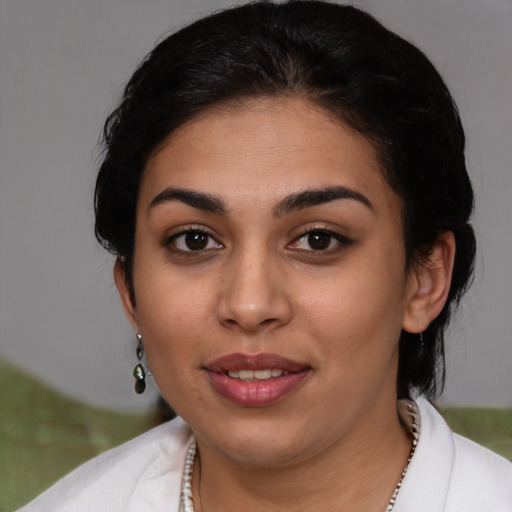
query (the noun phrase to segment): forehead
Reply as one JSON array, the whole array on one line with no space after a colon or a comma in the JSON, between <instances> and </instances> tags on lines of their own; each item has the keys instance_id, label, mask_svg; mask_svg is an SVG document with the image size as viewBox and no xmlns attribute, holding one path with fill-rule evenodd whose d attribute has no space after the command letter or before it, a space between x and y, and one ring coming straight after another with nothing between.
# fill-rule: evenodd
<instances>
[{"instance_id":1,"label":"forehead","mask_svg":"<svg viewBox=\"0 0 512 512\"><path fill-rule=\"evenodd\" d=\"M270 201L298 190L341 185L373 197L376 202L396 202L397 198L388 185L381 170L376 151L371 142L361 135L309 101L302 98L273 98L247 101L235 105L231 104L214 107L197 116L174 132L152 155L145 170L141 184L141 201L149 201L163 189L170 186L194 189L226 197L234 196L242 200Z\"/></svg>"}]
</instances>

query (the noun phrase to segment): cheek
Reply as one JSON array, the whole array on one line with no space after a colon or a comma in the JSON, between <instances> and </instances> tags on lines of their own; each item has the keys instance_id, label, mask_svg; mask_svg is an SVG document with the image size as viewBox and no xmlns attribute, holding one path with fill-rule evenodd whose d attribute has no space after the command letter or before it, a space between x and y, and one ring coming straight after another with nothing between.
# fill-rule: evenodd
<instances>
[{"instance_id":1,"label":"cheek","mask_svg":"<svg viewBox=\"0 0 512 512\"><path fill-rule=\"evenodd\" d=\"M192 401L199 410L207 406L204 395L199 386L202 360L201 356L204 351L204 340L208 338L208 325L204 317L207 305L200 302L194 293L186 289L183 293L169 292L156 295L145 301L145 307L140 310L139 314L144 340L147 361L154 379L164 397L178 414L186 417L188 409L187 403Z\"/></svg>"},{"instance_id":2,"label":"cheek","mask_svg":"<svg viewBox=\"0 0 512 512\"><path fill-rule=\"evenodd\" d=\"M134 282L137 301L137 318L142 328L158 333L160 328L167 331L174 326L175 330L187 325L191 326L196 325L204 311L211 291L199 274L197 277L192 274L178 271L168 263L162 251L153 250L151 246L146 250L141 250L137 256L134 268Z\"/></svg>"},{"instance_id":3,"label":"cheek","mask_svg":"<svg viewBox=\"0 0 512 512\"><path fill-rule=\"evenodd\" d=\"M143 335L147 360L157 381L160 373L173 378L185 360L193 361L197 351L196 346L204 336L205 322L205 315L208 310L208 298L203 289L196 283L184 283L176 276L164 271L156 273L152 267L136 269L135 276L135 286L137 302L137 320L140 330Z\"/></svg>"},{"instance_id":4,"label":"cheek","mask_svg":"<svg viewBox=\"0 0 512 512\"><path fill-rule=\"evenodd\" d=\"M301 312L303 328L322 341L323 349L341 355L341 361L351 364L356 361L354 357L359 353L375 352L380 353L394 351L398 344L405 304L405 276L400 265L390 265L385 257L368 259L368 261L340 272L338 276L311 286L307 295L303 295L299 308Z\"/></svg>"},{"instance_id":5,"label":"cheek","mask_svg":"<svg viewBox=\"0 0 512 512\"><path fill-rule=\"evenodd\" d=\"M391 283L385 288L376 286L366 273L366 277L361 283L347 279L333 283L321 293L308 297L308 306L302 310L307 312L304 318L303 328L308 332L307 340L316 340L316 358L319 379L318 396L323 396L324 414L330 414L329 407L335 404L340 413L360 407L361 397L373 397L382 391L395 388L398 343L401 330L401 314L402 294L396 292L397 282ZM329 382L328 386L319 384Z\"/></svg>"}]
</instances>

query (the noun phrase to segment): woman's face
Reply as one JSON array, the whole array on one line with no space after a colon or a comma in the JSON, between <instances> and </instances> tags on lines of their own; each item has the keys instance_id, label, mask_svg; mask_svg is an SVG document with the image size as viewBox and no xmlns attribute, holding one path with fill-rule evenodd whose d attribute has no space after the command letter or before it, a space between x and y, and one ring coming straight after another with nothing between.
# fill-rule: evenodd
<instances>
[{"instance_id":1,"label":"woman's face","mask_svg":"<svg viewBox=\"0 0 512 512\"><path fill-rule=\"evenodd\" d=\"M374 149L367 140L303 99L256 100L238 107L211 109L179 129L152 155L142 179L137 214L133 276L136 306L130 305L126 288L121 292L134 325L143 336L149 367L163 395L195 431L199 443L237 462L273 466L307 459L334 445L362 435L395 410L398 340L408 309L411 276L406 269L399 200L382 176Z\"/></svg>"}]
</instances>

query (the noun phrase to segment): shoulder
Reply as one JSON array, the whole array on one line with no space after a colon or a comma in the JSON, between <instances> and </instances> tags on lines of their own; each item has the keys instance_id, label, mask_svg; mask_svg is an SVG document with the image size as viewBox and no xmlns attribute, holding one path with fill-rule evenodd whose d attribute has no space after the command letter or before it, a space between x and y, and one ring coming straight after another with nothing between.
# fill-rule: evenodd
<instances>
[{"instance_id":1,"label":"shoulder","mask_svg":"<svg viewBox=\"0 0 512 512\"><path fill-rule=\"evenodd\" d=\"M436 409L424 398L418 398L416 402L419 410L420 434L415 453L410 463L396 502L395 511L402 512L512 512L512 463L487 449L454 433Z\"/></svg>"},{"instance_id":2,"label":"shoulder","mask_svg":"<svg viewBox=\"0 0 512 512\"><path fill-rule=\"evenodd\" d=\"M164 503L167 508L174 500L178 508L181 477L186 453L191 440L190 428L178 417L177 419L155 428L136 438L89 461L62 479L31 503L22 508L19 512L89 512L104 510L111 512L129 512L139 510L163 510Z\"/></svg>"},{"instance_id":3,"label":"shoulder","mask_svg":"<svg viewBox=\"0 0 512 512\"><path fill-rule=\"evenodd\" d=\"M444 510L448 512L469 512L473 511L512 512L512 463L504 458L470 440L455 433L449 428L444 419L434 407L425 400L421 400L420 405L422 429L424 422L427 430L435 434L431 439L430 448L435 454L439 446L446 445L451 445L452 457L443 459L450 462L449 482Z\"/></svg>"},{"instance_id":4,"label":"shoulder","mask_svg":"<svg viewBox=\"0 0 512 512\"><path fill-rule=\"evenodd\" d=\"M491 510L495 512L512 512L512 463L504 458L468 439L452 433L455 449L455 456L451 486L451 492L448 497L447 504L457 511L473 510L476 504L480 504L479 510Z\"/></svg>"}]
</instances>

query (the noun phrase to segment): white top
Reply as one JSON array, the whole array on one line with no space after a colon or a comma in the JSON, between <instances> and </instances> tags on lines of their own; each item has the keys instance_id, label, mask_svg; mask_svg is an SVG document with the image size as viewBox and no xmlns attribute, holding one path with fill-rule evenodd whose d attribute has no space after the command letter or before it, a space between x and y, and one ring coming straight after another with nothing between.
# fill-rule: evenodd
<instances>
[{"instance_id":1,"label":"white top","mask_svg":"<svg viewBox=\"0 0 512 512\"><path fill-rule=\"evenodd\" d=\"M179 512L181 480L186 454L192 439L191 430L181 419L177 418L91 460L61 480L31 503L17 512ZM439 414L424 398L418 398L417 403L419 409L421 426L419 442L405 477L393 511L398 512L512 512L512 463L471 441L453 433Z\"/></svg>"}]
</instances>

